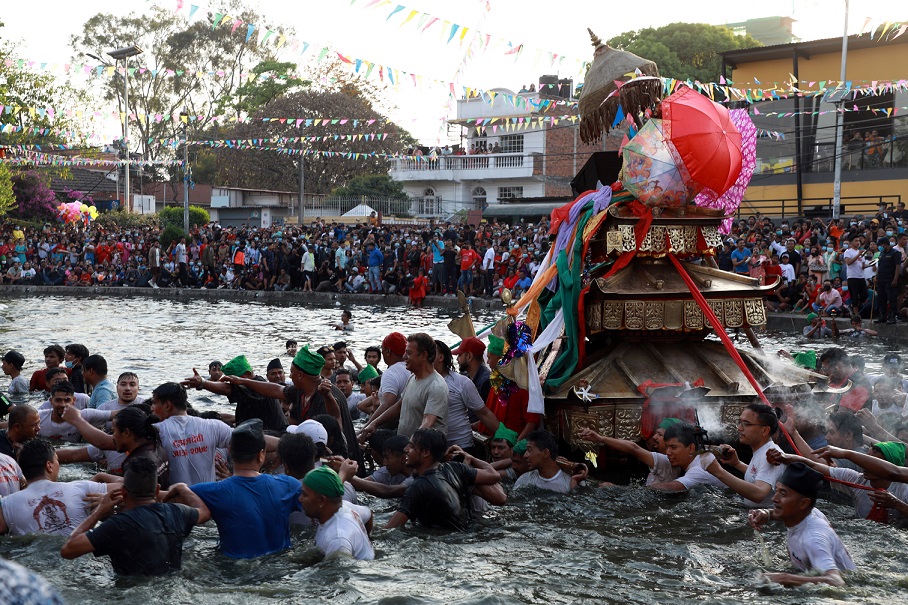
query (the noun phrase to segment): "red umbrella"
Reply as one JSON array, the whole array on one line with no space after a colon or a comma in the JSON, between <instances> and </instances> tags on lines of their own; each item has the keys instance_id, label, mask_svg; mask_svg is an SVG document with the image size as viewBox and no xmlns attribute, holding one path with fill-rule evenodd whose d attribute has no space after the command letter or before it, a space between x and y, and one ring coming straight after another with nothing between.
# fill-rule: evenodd
<instances>
[{"instance_id":1,"label":"red umbrella","mask_svg":"<svg viewBox=\"0 0 908 605\"><path fill-rule=\"evenodd\" d=\"M721 195L734 185L740 173L742 165L742 137L732 121L727 109L688 87L683 87L661 103L665 137L678 159L689 185L696 191L706 187Z\"/></svg>"}]
</instances>

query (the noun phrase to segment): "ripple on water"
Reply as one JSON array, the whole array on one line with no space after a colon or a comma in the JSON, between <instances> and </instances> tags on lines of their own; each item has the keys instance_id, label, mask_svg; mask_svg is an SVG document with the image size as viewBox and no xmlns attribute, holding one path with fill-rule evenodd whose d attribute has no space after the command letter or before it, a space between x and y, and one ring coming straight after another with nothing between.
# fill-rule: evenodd
<instances>
[{"instance_id":1,"label":"ripple on water","mask_svg":"<svg viewBox=\"0 0 908 605\"><path fill-rule=\"evenodd\" d=\"M904 565L908 542L905 532L850 518L849 508L820 502L860 567L844 589L821 587L787 590L758 588L755 578L762 565L761 549L744 521L744 509L719 491L706 490L679 497L650 492L638 487L588 488L570 496L522 493L480 521L472 531L461 535L411 529L388 531L379 529L394 511L393 503L363 497L376 513L375 562L321 561L312 545L312 531L295 531L293 550L252 561L234 561L218 554L215 527L196 528L186 546L182 572L160 579L115 579L105 558L64 561L58 554L62 539L42 536L0 539L0 554L37 570L59 587L70 603L172 603L252 605L262 603L363 603L399 605L439 603L505 605L520 603L742 603L773 604L903 602L908 586ZM106 357L114 375L128 369L140 374L143 398L159 383L188 376L194 366L205 372L209 361L245 353L260 372L274 356L279 356L288 337L318 346L344 338L359 357L390 331L423 331L452 343L458 340L445 329L453 314L430 308L351 306L356 330L345 335L333 330L341 309L297 303L274 305L257 302L122 299L103 296L93 299L57 297L0 299L4 347L20 349L27 357L26 375L42 366L41 350L49 343L81 342ZM774 528L764 533L774 571L787 568L783 529ZM800 340L779 334L763 337L767 351L805 348ZM192 390L194 404L204 408L228 409L223 398ZM876 370L887 342L862 345L869 367ZM62 480L86 479L93 471L86 464L63 467ZM476 323L483 326L494 318L486 313Z\"/></svg>"}]
</instances>

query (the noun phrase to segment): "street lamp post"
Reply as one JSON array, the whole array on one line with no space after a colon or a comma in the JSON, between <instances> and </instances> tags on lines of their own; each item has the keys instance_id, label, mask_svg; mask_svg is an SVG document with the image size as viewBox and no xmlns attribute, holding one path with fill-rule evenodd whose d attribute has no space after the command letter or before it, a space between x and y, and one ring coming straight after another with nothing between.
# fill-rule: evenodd
<instances>
[{"instance_id":1,"label":"street lamp post","mask_svg":"<svg viewBox=\"0 0 908 605\"><path fill-rule=\"evenodd\" d=\"M836 105L835 159L834 170L834 183L832 207L832 218L837 220L840 216L841 200L841 181L843 142L843 129L844 115L842 102L847 91L845 85L847 62L848 38L848 24L849 0L845 0L845 22L842 43L842 50L840 80L839 87L843 89L842 94L838 96L838 101Z\"/></svg>"},{"instance_id":2,"label":"street lamp post","mask_svg":"<svg viewBox=\"0 0 908 605\"><path fill-rule=\"evenodd\" d=\"M126 207L130 212L132 210L130 180L130 164L129 131L128 120L129 116L128 99L128 58L143 53L142 49L135 45L110 51L107 54L116 61L123 60L124 66L123 80L124 84L124 116L123 123L125 154L125 187Z\"/></svg>"},{"instance_id":3,"label":"street lamp post","mask_svg":"<svg viewBox=\"0 0 908 605\"><path fill-rule=\"evenodd\" d=\"M189 234L189 193L188 195L189 179L188 150L188 114L182 111L180 115L182 123L182 138L184 157L183 173L184 188L183 186L184 224L184 232Z\"/></svg>"}]
</instances>

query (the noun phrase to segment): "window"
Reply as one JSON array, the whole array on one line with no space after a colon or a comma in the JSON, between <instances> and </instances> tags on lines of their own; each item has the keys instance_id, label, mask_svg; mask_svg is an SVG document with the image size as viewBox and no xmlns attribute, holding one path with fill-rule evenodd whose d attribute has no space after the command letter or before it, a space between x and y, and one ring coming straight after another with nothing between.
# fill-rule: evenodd
<instances>
[{"instance_id":1,"label":"window","mask_svg":"<svg viewBox=\"0 0 908 605\"><path fill-rule=\"evenodd\" d=\"M487 197L486 190L482 187L474 187L472 191L472 199L474 208L482 209L486 207Z\"/></svg>"},{"instance_id":2,"label":"window","mask_svg":"<svg viewBox=\"0 0 908 605\"><path fill-rule=\"evenodd\" d=\"M423 193L424 198L425 197L435 197L435 192L433 188L426 188Z\"/></svg>"},{"instance_id":3,"label":"window","mask_svg":"<svg viewBox=\"0 0 908 605\"><path fill-rule=\"evenodd\" d=\"M508 199L519 198L523 197L523 186L518 186L514 187L498 187L498 200Z\"/></svg>"},{"instance_id":4,"label":"window","mask_svg":"<svg viewBox=\"0 0 908 605\"><path fill-rule=\"evenodd\" d=\"M501 153L523 153L524 149L524 135L505 135L500 137Z\"/></svg>"}]
</instances>

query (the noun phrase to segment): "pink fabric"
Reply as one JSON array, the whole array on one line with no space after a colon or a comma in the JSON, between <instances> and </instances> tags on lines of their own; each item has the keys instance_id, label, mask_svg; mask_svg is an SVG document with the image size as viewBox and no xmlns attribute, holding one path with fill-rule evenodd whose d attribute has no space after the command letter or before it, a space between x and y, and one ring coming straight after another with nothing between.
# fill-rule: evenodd
<instances>
[{"instance_id":1,"label":"pink fabric","mask_svg":"<svg viewBox=\"0 0 908 605\"><path fill-rule=\"evenodd\" d=\"M742 140L742 166L741 171L736 181L726 193L720 196L710 189L704 189L695 197L693 203L697 206L724 210L727 216L731 216L736 212L742 201L756 166L756 134L757 130L746 109L735 109L729 111L730 117L740 133ZM730 234L733 218L726 218L719 229L726 234Z\"/></svg>"}]
</instances>

